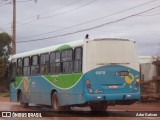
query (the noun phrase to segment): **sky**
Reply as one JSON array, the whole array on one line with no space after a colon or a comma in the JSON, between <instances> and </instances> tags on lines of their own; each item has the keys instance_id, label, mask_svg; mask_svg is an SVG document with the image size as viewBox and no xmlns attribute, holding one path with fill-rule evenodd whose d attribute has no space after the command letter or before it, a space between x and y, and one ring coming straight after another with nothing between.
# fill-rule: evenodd
<instances>
[{"instance_id":1,"label":"sky","mask_svg":"<svg viewBox=\"0 0 160 120\"><path fill-rule=\"evenodd\" d=\"M155 56L160 55L160 0L16 0L16 31L17 53L21 53L23 52L55 45L61 43L69 42L77 40L84 39L85 35L88 34L90 38L123 38L136 41L137 43L139 56ZM12 35L12 17L13 9L12 0L0 0L0 32L4 31ZM68 35L63 34L73 33ZM20 42L22 41L29 41L27 42ZM80 30L82 32L76 32ZM31 41L35 39L37 41ZM48 38L50 39L43 39Z\"/></svg>"}]
</instances>

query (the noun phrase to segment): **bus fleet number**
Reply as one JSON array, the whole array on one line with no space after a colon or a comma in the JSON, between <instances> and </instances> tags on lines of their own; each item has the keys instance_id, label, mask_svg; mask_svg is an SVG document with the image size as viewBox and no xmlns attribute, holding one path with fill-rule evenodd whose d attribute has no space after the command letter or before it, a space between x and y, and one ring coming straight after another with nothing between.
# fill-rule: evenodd
<instances>
[{"instance_id":1,"label":"bus fleet number","mask_svg":"<svg viewBox=\"0 0 160 120\"><path fill-rule=\"evenodd\" d=\"M96 75L105 75L107 73L104 71L96 71L96 73L95 71Z\"/></svg>"}]
</instances>

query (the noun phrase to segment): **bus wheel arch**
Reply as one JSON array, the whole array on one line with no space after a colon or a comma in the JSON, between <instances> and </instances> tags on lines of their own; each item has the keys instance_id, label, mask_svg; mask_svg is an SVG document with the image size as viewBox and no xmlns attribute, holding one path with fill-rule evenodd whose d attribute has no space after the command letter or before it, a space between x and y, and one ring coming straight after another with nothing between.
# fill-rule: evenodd
<instances>
[{"instance_id":1,"label":"bus wheel arch","mask_svg":"<svg viewBox=\"0 0 160 120\"><path fill-rule=\"evenodd\" d=\"M59 106L58 93L56 90L52 90L51 95L51 105L54 111L60 111L61 109L60 104Z\"/></svg>"},{"instance_id":2,"label":"bus wheel arch","mask_svg":"<svg viewBox=\"0 0 160 120\"><path fill-rule=\"evenodd\" d=\"M20 101L20 97L21 91L22 90L18 89L17 94L17 102L19 102Z\"/></svg>"},{"instance_id":3,"label":"bus wheel arch","mask_svg":"<svg viewBox=\"0 0 160 120\"><path fill-rule=\"evenodd\" d=\"M19 104L23 107L28 107L29 105L29 103L25 103L24 100L24 96L21 90L19 89L17 93L17 101L21 103Z\"/></svg>"},{"instance_id":4,"label":"bus wheel arch","mask_svg":"<svg viewBox=\"0 0 160 120\"><path fill-rule=\"evenodd\" d=\"M52 100L52 95L55 94L53 93L58 91L54 89L51 91L51 96L50 96Z\"/></svg>"},{"instance_id":5,"label":"bus wheel arch","mask_svg":"<svg viewBox=\"0 0 160 120\"><path fill-rule=\"evenodd\" d=\"M60 106L59 102L58 93L56 90L52 90L51 95L51 106L54 111L70 111L70 106Z\"/></svg>"}]
</instances>

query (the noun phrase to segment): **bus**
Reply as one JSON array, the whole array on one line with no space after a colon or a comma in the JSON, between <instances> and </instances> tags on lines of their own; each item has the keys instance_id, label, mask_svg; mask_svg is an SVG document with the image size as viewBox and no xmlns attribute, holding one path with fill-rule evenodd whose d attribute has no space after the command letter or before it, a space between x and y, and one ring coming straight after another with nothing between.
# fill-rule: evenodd
<instances>
[{"instance_id":1,"label":"bus","mask_svg":"<svg viewBox=\"0 0 160 120\"><path fill-rule=\"evenodd\" d=\"M23 107L27 107L31 103L42 105L46 105L51 106L54 111L71 110L71 107L78 106L78 107L89 106L92 111L106 111L109 105L130 105L139 100L140 98L140 79L139 64L136 45L136 41L131 41L127 39L111 38L101 38L91 39L87 39L71 42L65 43L44 48L14 55L10 59L11 62L9 66L10 88L10 100L14 102L19 102Z\"/></svg>"}]
</instances>

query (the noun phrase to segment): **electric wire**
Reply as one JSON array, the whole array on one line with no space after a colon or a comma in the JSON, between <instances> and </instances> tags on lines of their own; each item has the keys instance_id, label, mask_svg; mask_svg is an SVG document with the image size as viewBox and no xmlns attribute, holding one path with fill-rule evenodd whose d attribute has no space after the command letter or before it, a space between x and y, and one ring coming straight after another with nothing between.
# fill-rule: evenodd
<instances>
[{"instance_id":1,"label":"electric wire","mask_svg":"<svg viewBox=\"0 0 160 120\"><path fill-rule=\"evenodd\" d=\"M105 18L113 16L127 11L130 10L143 6L147 4L149 4L158 0L151 0L151 1L143 3L133 7L119 11L108 15L106 15L102 17L101 17L91 20L78 24L63 28L51 31L43 33L30 36L25 37L21 38L24 39L36 37L48 34L57 32L69 29L79 26L94 22L102 19L106 19Z\"/></svg>"},{"instance_id":2,"label":"electric wire","mask_svg":"<svg viewBox=\"0 0 160 120\"><path fill-rule=\"evenodd\" d=\"M43 41L47 39L61 37L74 34L83 32L95 29L108 25L120 22L128 19L131 18L135 17L144 13L146 13L155 9L160 8L160 6L156 6L156 7L151 8L141 12L127 16L128 17L124 17L120 19L113 21L105 23L92 27L76 31L62 34L54 36L47 37L36 39L22 41L18 41L15 43L23 43L28 42L39 41Z\"/></svg>"}]
</instances>

